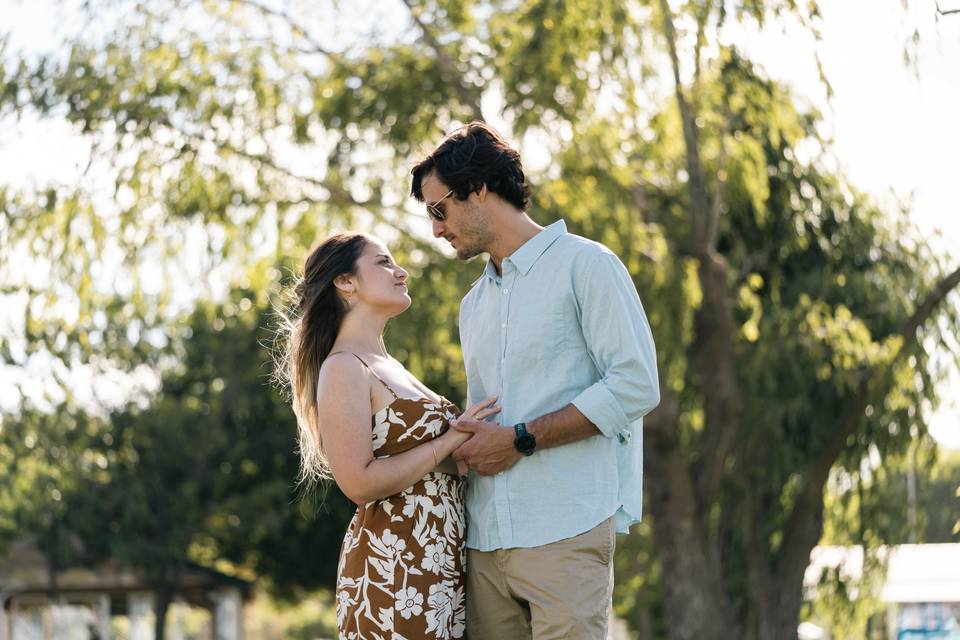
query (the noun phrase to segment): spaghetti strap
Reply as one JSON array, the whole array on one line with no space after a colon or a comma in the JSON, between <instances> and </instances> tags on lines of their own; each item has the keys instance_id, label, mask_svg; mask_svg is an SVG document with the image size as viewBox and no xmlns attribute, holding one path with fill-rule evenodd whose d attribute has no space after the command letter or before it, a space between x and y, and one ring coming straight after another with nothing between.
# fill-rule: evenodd
<instances>
[{"instance_id":1,"label":"spaghetti strap","mask_svg":"<svg viewBox=\"0 0 960 640\"><path fill-rule=\"evenodd\" d=\"M393 396L397 400L401 399L392 388L378 375L373 370L362 358L356 354L351 352L342 351L333 353L350 353L360 361L363 365L376 379L380 381L383 385ZM334 355L332 353L328 355Z\"/></svg>"}]
</instances>

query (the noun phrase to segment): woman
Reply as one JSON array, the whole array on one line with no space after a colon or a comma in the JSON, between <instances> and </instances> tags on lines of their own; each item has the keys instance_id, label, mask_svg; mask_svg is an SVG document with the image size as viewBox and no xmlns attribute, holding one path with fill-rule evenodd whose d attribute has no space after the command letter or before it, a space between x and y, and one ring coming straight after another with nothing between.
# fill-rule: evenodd
<instances>
[{"instance_id":1,"label":"woman","mask_svg":"<svg viewBox=\"0 0 960 640\"><path fill-rule=\"evenodd\" d=\"M407 275L379 240L359 234L339 234L324 241L307 258L302 282L295 289L300 316L291 323L286 362L298 422L303 479L310 482L332 475L340 488L358 507L341 547L336 590L338 624L341 638L464 638L464 519L462 482L449 455L470 436L449 428L449 421L457 417L457 407L432 392L386 352L381 334L388 320L406 310L411 303L406 286ZM464 415L479 420L498 412L491 398L470 408Z\"/></svg>"}]
</instances>

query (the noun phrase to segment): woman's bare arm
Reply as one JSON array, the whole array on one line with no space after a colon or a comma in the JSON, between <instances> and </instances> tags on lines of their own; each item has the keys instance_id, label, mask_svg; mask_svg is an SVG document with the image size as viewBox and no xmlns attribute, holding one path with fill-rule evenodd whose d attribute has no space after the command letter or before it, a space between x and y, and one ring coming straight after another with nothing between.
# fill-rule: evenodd
<instances>
[{"instance_id":1,"label":"woman's bare arm","mask_svg":"<svg viewBox=\"0 0 960 640\"><path fill-rule=\"evenodd\" d=\"M324 450L336 482L345 495L357 504L363 504L401 492L431 471L443 467L452 452L470 436L451 429L438 437L399 454L379 459L374 457L371 435L370 375L360 362L349 353L330 355L321 368L317 389L319 422ZM473 413L479 416L493 415L498 409L479 409Z\"/></svg>"}]
</instances>

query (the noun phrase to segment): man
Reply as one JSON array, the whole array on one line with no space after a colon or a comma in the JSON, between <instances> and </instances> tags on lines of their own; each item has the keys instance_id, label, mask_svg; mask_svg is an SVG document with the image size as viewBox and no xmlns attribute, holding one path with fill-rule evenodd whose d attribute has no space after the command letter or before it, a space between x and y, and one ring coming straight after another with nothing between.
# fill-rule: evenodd
<instances>
[{"instance_id":1,"label":"man","mask_svg":"<svg viewBox=\"0 0 960 640\"><path fill-rule=\"evenodd\" d=\"M452 134L412 170L412 196L427 205L435 236L447 239L463 261L485 252L489 257L484 273L461 302L460 334L468 382L468 404L497 395L502 425L460 419L454 426L474 434L453 456L471 469L466 498L468 523L467 627L470 640L605 638L611 607L615 532L624 533L641 515L642 417L659 404L656 358L650 329L631 278L620 260L603 245L568 233L562 220L543 228L527 216L530 195L519 156L492 127L475 121Z\"/></svg>"}]
</instances>

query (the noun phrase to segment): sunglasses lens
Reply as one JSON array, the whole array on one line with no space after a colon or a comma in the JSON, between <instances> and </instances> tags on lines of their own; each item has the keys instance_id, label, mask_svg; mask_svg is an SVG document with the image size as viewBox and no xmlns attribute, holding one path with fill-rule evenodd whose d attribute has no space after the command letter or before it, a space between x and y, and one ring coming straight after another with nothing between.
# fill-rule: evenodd
<instances>
[{"instance_id":1,"label":"sunglasses lens","mask_svg":"<svg viewBox=\"0 0 960 640\"><path fill-rule=\"evenodd\" d=\"M426 205L427 210L430 217L437 221L444 221L446 217L445 211L438 206L441 202L455 192L451 190L437 201Z\"/></svg>"}]
</instances>

